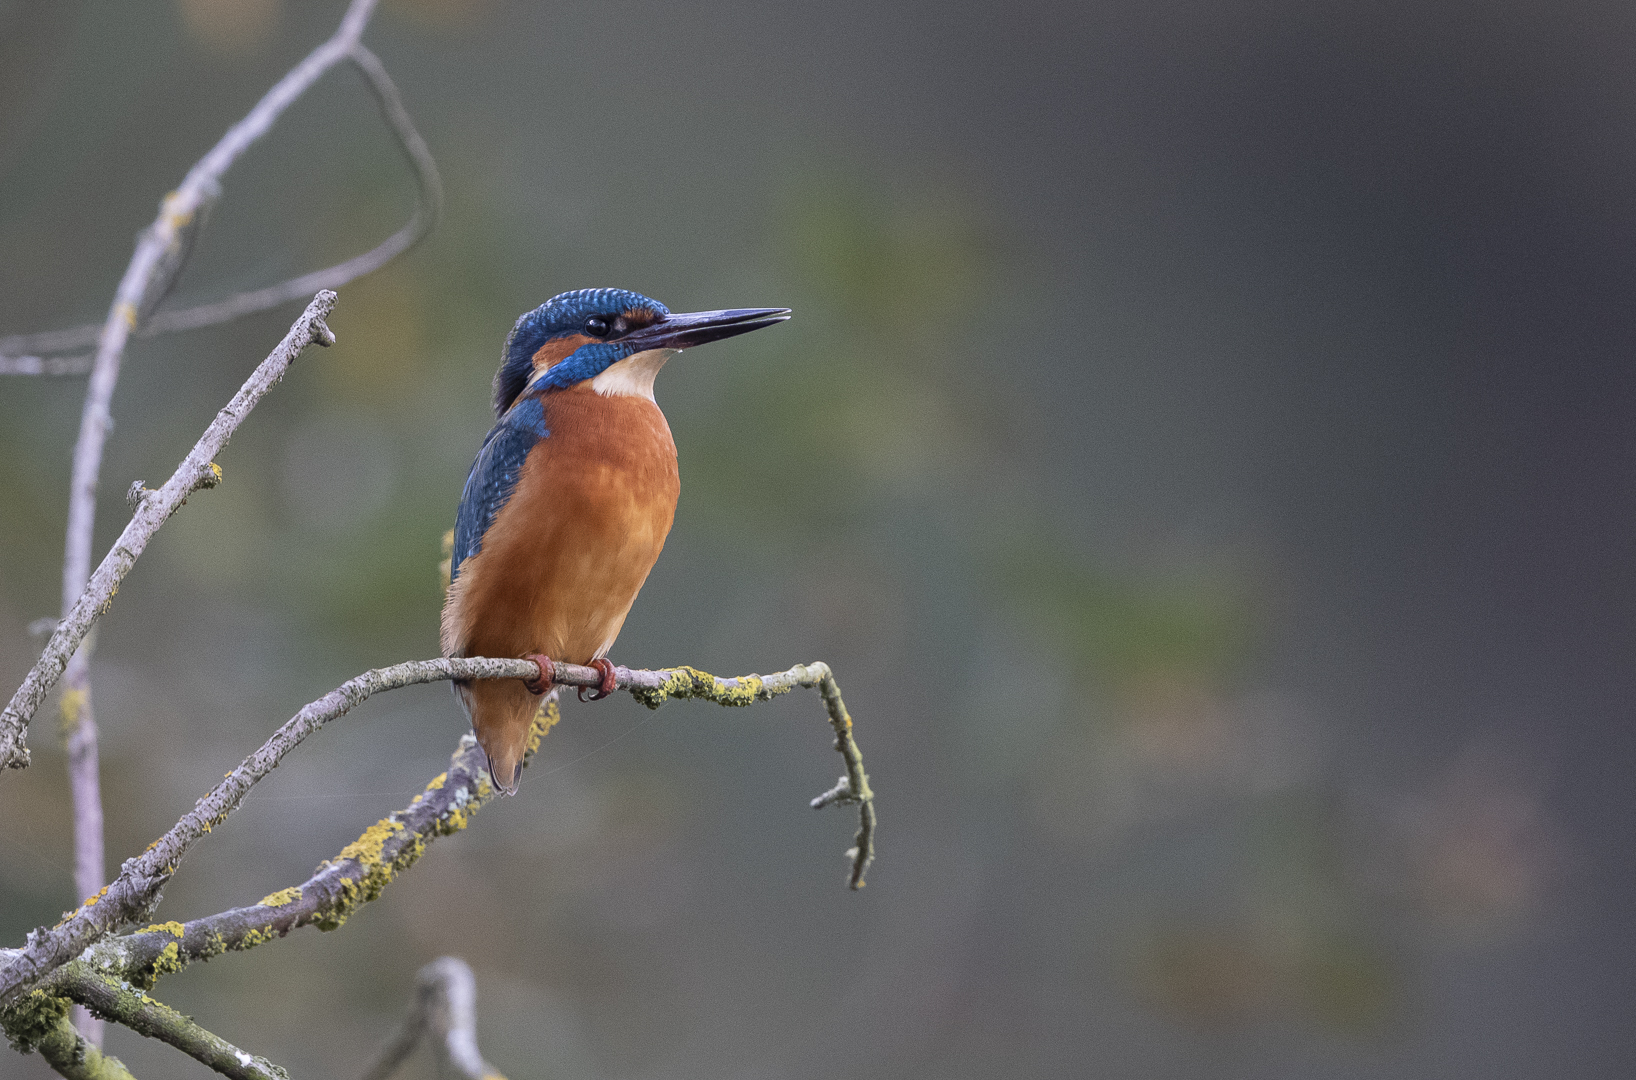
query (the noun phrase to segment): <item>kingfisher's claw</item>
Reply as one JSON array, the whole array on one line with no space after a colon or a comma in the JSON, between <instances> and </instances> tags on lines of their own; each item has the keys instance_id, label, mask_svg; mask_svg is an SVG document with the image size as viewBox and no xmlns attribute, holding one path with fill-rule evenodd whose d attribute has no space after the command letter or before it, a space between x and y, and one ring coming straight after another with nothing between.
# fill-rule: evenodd
<instances>
[{"instance_id":1,"label":"kingfisher's claw","mask_svg":"<svg viewBox=\"0 0 1636 1080\"><path fill-rule=\"evenodd\" d=\"M579 690L579 698L583 701L591 701L600 700L611 695L616 688L616 680L615 667L611 661L603 656L592 660L590 666L601 672L602 678L600 685L592 691L590 697L585 696L588 688L582 686Z\"/></svg>"},{"instance_id":2,"label":"kingfisher's claw","mask_svg":"<svg viewBox=\"0 0 1636 1080\"><path fill-rule=\"evenodd\" d=\"M541 695L549 691L555 685L554 674L554 662L548 657L538 653L525 655L523 659L532 660L538 669L538 675L533 678L523 680L525 686L533 695Z\"/></svg>"}]
</instances>

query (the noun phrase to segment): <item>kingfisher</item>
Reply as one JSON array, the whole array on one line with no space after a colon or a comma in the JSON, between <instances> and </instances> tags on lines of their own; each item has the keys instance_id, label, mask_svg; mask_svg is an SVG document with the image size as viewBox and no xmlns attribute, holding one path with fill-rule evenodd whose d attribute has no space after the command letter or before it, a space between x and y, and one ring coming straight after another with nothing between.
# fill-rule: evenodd
<instances>
[{"instance_id":1,"label":"kingfisher","mask_svg":"<svg viewBox=\"0 0 1636 1080\"><path fill-rule=\"evenodd\" d=\"M669 533L680 491L677 453L669 426L654 398L654 379L665 363L682 350L788 320L788 308L730 309L677 314L651 298L628 290L603 288L561 293L518 319L505 342L492 390L497 422L485 438L465 483L457 514L448 591L440 620L443 655L533 658L540 672L532 681L482 680L455 683L455 692L487 757L491 779L501 792L515 794L538 695L549 689L555 661L597 667L603 678L592 699L605 697L614 690L614 666L607 656Z\"/></svg>"}]
</instances>

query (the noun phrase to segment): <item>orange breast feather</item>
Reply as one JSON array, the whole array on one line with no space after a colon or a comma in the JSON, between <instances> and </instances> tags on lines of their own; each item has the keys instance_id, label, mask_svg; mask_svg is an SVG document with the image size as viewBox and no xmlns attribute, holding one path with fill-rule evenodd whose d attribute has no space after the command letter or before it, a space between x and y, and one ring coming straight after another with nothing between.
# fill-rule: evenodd
<instances>
[{"instance_id":1,"label":"orange breast feather","mask_svg":"<svg viewBox=\"0 0 1636 1080\"><path fill-rule=\"evenodd\" d=\"M464 562L443 613L443 646L447 655L517 657L533 652L581 665L609 651L672 526L679 488L675 446L663 414L649 398L602 395L583 385L545 393L542 399L548 436L534 447L522 467L515 490L482 539L480 550ZM518 681L481 681L462 688L462 696L497 778L513 780L537 701Z\"/></svg>"}]
</instances>

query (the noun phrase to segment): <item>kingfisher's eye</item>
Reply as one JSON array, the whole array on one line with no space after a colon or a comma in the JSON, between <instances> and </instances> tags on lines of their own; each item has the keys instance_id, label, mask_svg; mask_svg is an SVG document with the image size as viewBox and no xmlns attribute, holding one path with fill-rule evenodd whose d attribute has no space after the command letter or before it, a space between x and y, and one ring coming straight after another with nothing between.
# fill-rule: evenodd
<instances>
[{"instance_id":1,"label":"kingfisher's eye","mask_svg":"<svg viewBox=\"0 0 1636 1080\"><path fill-rule=\"evenodd\" d=\"M588 335L598 338L606 337L609 331L609 326L606 320L599 317L591 317L585 324L585 330Z\"/></svg>"}]
</instances>

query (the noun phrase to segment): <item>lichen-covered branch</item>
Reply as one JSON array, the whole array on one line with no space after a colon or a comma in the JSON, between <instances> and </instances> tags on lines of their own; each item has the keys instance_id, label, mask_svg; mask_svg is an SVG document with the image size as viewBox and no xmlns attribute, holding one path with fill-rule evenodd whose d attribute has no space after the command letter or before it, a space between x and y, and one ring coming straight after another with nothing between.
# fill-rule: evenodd
<instances>
[{"instance_id":1,"label":"lichen-covered branch","mask_svg":"<svg viewBox=\"0 0 1636 1080\"><path fill-rule=\"evenodd\" d=\"M41 984L41 992L80 1003L95 1015L172 1046L232 1080L290 1080L287 1072L264 1058L238 1048L142 990L103 975L76 961L57 970Z\"/></svg>"},{"instance_id":2,"label":"lichen-covered branch","mask_svg":"<svg viewBox=\"0 0 1636 1080\"><path fill-rule=\"evenodd\" d=\"M35 1007L25 1014L14 1012L0 1017L14 1048L24 1053L37 1051L54 1071L69 1080L135 1080L119 1059L103 1054L97 1046L85 1039L68 1017L67 1000L42 993L31 1003Z\"/></svg>"},{"instance_id":3,"label":"lichen-covered branch","mask_svg":"<svg viewBox=\"0 0 1636 1080\"><path fill-rule=\"evenodd\" d=\"M171 923L97 944L85 957L98 971L141 985L197 959L254 947L306 924L334 930L361 904L373 899L437 837L463 829L472 814L494 795L480 750L469 734L463 739L448 772L436 778L407 807L379 821L299 887L271 895L260 903L185 924ZM252 787L308 736L374 694L410 685L453 679L532 678L538 673L532 661L485 658L445 658L410 662L364 673L302 709L214 788L164 836L123 865L119 878L53 928L31 933L24 949L8 954L0 966L0 1007L6 1006L113 930L146 917L187 851L240 804ZM861 805L862 823L853 852L850 884L858 889L873 853L873 799L845 710L828 665L814 662L771 675L722 679L690 667L646 671L616 667L616 685L653 708L670 698L700 698L731 706L749 705L805 686L821 692L850 775L847 801ZM561 686L596 687L602 678L595 668L559 663L554 676ZM536 721L529 754L557 715L552 701Z\"/></svg>"},{"instance_id":4,"label":"lichen-covered branch","mask_svg":"<svg viewBox=\"0 0 1636 1080\"><path fill-rule=\"evenodd\" d=\"M482 752L469 732L460 741L445 772L438 775L404 808L375 823L299 885L280 890L247 907L237 908L185 923L154 924L130 934L104 939L83 952L81 959L100 973L149 989L162 976L226 952L250 950L307 925L327 931L339 928L361 905L379 897L390 882L419 859L431 842L464 829L478 810L495 796ZM536 719L525 763L531 758L542 736L560 717L553 697Z\"/></svg>"},{"instance_id":5,"label":"lichen-covered branch","mask_svg":"<svg viewBox=\"0 0 1636 1080\"><path fill-rule=\"evenodd\" d=\"M462 830L476 811L494 796L482 753L470 733L462 738L445 773L439 775L404 809L375 824L333 858L322 864L306 882L265 897L257 904L185 923L154 924L131 934L100 940L73 960L32 983L11 1008L0 1011L0 1021L18 1049L44 1048L43 1040L65 1011L69 999L91 1007L121 1024L130 1016L148 1026L143 1031L194 1053L175 1039L184 1035L213 1054L213 1060L226 1060L233 1068L273 1067L224 1056L186 1029L176 1026L165 1007L145 996L161 976L229 951L244 951L276 939L301 926L314 925L326 931L340 927L357 907L378 897L387 884L416 861L433 839ZM529 757L558 716L554 695L536 719ZM18 951L0 950L0 964L21 957Z\"/></svg>"},{"instance_id":6,"label":"lichen-covered branch","mask_svg":"<svg viewBox=\"0 0 1636 1080\"><path fill-rule=\"evenodd\" d=\"M58 1074L71 1080L135 1080L120 1059L105 1054L95 1045L86 1040L65 1015L60 1019L36 1048L43 1058Z\"/></svg>"},{"instance_id":7,"label":"lichen-covered branch","mask_svg":"<svg viewBox=\"0 0 1636 1080\"><path fill-rule=\"evenodd\" d=\"M440 659L412 662L366 672L304 707L206 795L164 835L137 856L125 862L117 879L51 930L33 932L17 959L0 967L0 1007L9 1003L21 989L73 958L91 942L119 926L145 918L189 848L236 809L252 787L308 736L377 692L452 678L521 678L535 670L526 661Z\"/></svg>"},{"instance_id":8,"label":"lichen-covered branch","mask_svg":"<svg viewBox=\"0 0 1636 1080\"><path fill-rule=\"evenodd\" d=\"M868 868L874 857L875 814L873 796L853 732L853 725L829 665L819 662L798 666L774 675L721 679L689 667L636 672L622 667L616 669L617 685L653 709L669 698L700 698L728 706L746 705L782 694L799 686L819 690L835 735L835 748L841 753L847 770L838 785L812 801L814 809L841 803L859 806L860 824L853 848L847 853L850 860L849 887L863 889ZM595 669L557 665L557 682L565 682L564 670L574 671L572 686L594 685Z\"/></svg>"},{"instance_id":9,"label":"lichen-covered branch","mask_svg":"<svg viewBox=\"0 0 1636 1080\"><path fill-rule=\"evenodd\" d=\"M504 1080L503 1076L481 1057L476 1038L476 982L469 965L457 957L445 956L423 967L416 976L416 995L398 1031L385 1043L368 1069L362 1074L363 1080L386 1080L408 1059L424 1035L429 1035L440 1066L440 1075L450 1075L466 1080Z\"/></svg>"},{"instance_id":10,"label":"lichen-covered branch","mask_svg":"<svg viewBox=\"0 0 1636 1080\"><path fill-rule=\"evenodd\" d=\"M311 302L273 352L261 363L226 407L221 410L168 481L139 502L130 522L52 633L44 651L0 715L0 767L17 768L27 764L26 726L97 619L106 611L120 583L165 521L198 489L216 485L222 475L214 460L255 405L283 376L298 355L311 343L332 344L336 339L323 320L333 309L337 297L333 292L322 292Z\"/></svg>"}]
</instances>

